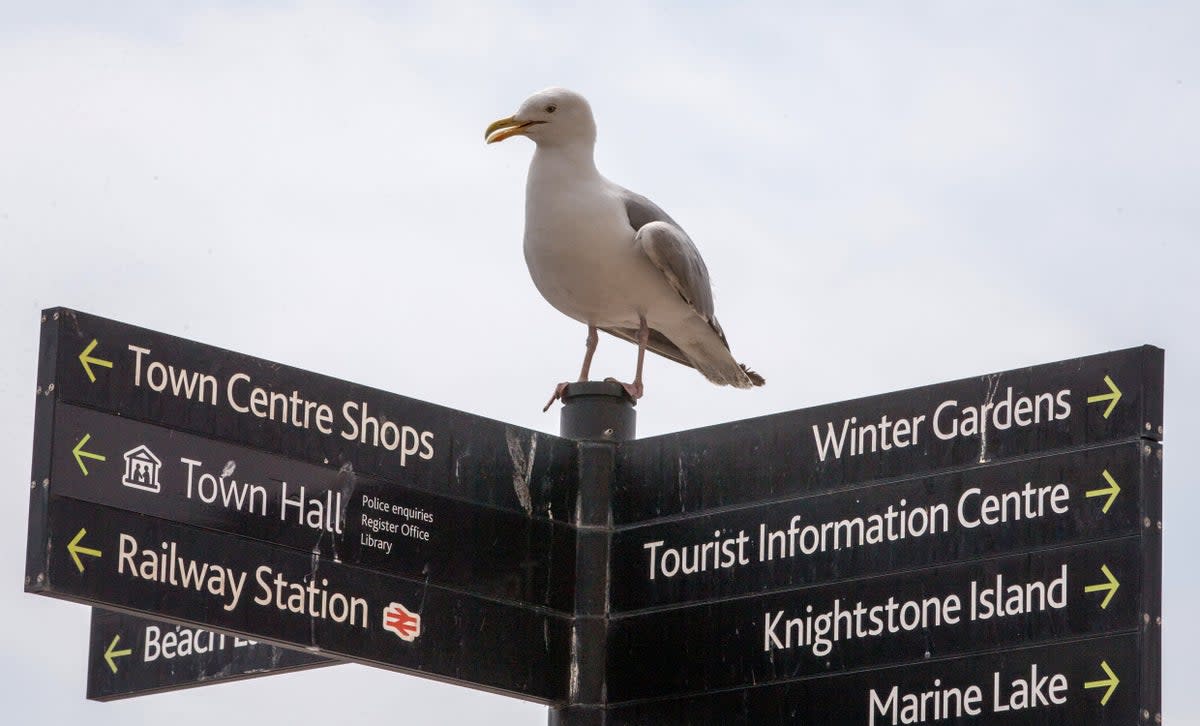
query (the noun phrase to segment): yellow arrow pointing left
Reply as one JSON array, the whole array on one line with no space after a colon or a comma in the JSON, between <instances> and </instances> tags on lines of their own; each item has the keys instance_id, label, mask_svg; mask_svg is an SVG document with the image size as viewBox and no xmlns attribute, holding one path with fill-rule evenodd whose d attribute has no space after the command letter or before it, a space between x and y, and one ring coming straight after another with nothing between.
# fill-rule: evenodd
<instances>
[{"instance_id":1,"label":"yellow arrow pointing left","mask_svg":"<svg viewBox=\"0 0 1200 726\"><path fill-rule=\"evenodd\" d=\"M114 364L110 361L90 356L92 351L98 346L98 340L93 339L89 345L82 351L78 357L90 381L94 384L97 380L92 368L93 365L112 369Z\"/></svg>"},{"instance_id":2,"label":"yellow arrow pointing left","mask_svg":"<svg viewBox=\"0 0 1200 726\"><path fill-rule=\"evenodd\" d=\"M90 439L90 434L85 434L75 447L71 450L84 476L88 476L89 472L83 461L84 457L100 461L107 461L105 456L89 452L82 450Z\"/></svg>"},{"instance_id":3,"label":"yellow arrow pointing left","mask_svg":"<svg viewBox=\"0 0 1200 726\"><path fill-rule=\"evenodd\" d=\"M115 658L132 655L132 649L115 650L120 640L120 635L116 634L103 655L112 672L117 673L118 669L115 662Z\"/></svg>"},{"instance_id":4,"label":"yellow arrow pointing left","mask_svg":"<svg viewBox=\"0 0 1200 726\"><path fill-rule=\"evenodd\" d=\"M102 552L96 549L85 547L79 544L87 532L85 528L81 528L77 534L67 546L68 552L74 561L80 573L84 572L84 566L79 555L84 555L98 558L102 556Z\"/></svg>"}]
</instances>

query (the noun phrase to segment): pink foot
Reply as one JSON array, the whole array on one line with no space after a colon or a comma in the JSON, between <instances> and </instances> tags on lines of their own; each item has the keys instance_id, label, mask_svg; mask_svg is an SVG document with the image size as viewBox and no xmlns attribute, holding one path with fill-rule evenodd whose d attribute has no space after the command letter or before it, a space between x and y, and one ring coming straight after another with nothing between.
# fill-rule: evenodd
<instances>
[{"instance_id":1,"label":"pink foot","mask_svg":"<svg viewBox=\"0 0 1200 726\"><path fill-rule=\"evenodd\" d=\"M543 412L547 412L554 402L561 399L567 388L570 382L563 382L558 384L552 396L543 408Z\"/></svg>"},{"instance_id":2,"label":"pink foot","mask_svg":"<svg viewBox=\"0 0 1200 726\"><path fill-rule=\"evenodd\" d=\"M644 389L643 385L639 380L632 383L626 383L618 381L614 378L608 377L605 381L619 384L634 401L640 400L644 393Z\"/></svg>"}]
</instances>

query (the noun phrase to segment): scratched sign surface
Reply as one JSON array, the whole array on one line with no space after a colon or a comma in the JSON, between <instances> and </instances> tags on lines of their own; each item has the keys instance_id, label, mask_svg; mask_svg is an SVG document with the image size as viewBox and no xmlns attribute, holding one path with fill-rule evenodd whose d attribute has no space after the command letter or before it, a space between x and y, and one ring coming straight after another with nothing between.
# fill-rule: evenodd
<instances>
[{"instance_id":1,"label":"scratched sign surface","mask_svg":"<svg viewBox=\"0 0 1200 726\"><path fill-rule=\"evenodd\" d=\"M570 442L386 392L69 310L46 310L41 341L28 562L29 590L250 640L392 668L550 703L565 697L574 566L574 531L568 522L574 449Z\"/></svg>"}]
</instances>

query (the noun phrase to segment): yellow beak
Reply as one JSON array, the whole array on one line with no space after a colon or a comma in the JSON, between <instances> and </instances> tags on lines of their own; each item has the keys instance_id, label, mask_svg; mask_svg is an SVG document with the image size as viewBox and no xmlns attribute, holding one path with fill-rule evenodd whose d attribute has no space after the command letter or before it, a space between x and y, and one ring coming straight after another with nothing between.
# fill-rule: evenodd
<instances>
[{"instance_id":1,"label":"yellow beak","mask_svg":"<svg viewBox=\"0 0 1200 726\"><path fill-rule=\"evenodd\" d=\"M485 132L485 139L488 144L499 142L516 135L523 135L528 127L545 122L539 121L522 122L511 116L496 121L489 125Z\"/></svg>"}]
</instances>

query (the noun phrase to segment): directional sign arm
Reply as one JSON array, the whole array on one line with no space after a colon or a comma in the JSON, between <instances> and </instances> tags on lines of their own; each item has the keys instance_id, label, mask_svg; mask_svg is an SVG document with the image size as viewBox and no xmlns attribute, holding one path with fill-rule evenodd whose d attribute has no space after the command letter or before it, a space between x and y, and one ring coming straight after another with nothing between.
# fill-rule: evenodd
<instances>
[{"instance_id":1,"label":"directional sign arm","mask_svg":"<svg viewBox=\"0 0 1200 726\"><path fill-rule=\"evenodd\" d=\"M96 549L82 546L80 542L87 533L86 528L81 528L74 538L68 543L67 548L68 552L72 558L79 572L84 572L84 566L79 555L84 555L98 558L102 556L102 552Z\"/></svg>"},{"instance_id":2,"label":"directional sign arm","mask_svg":"<svg viewBox=\"0 0 1200 726\"><path fill-rule=\"evenodd\" d=\"M112 369L114 364L110 361L94 357L90 355L98 344L98 339L92 339L91 343L79 354L79 360L91 382L95 383L97 379L92 369L93 365Z\"/></svg>"},{"instance_id":3,"label":"directional sign arm","mask_svg":"<svg viewBox=\"0 0 1200 726\"><path fill-rule=\"evenodd\" d=\"M120 640L120 635L116 633L104 654L104 658L114 675L118 670L115 660L116 658L128 656L132 654L132 649L127 649L115 650Z\"/></svg>"},{"instance_id":4,"label":"directional sign arm","mask_svg":"<svg viewBox=\"0 0 1200 726\"><path fill-rule=\"evenodd\" d=\"M1083 688L1088 689L1105 688L1107 689L1102 697L1100 702L1102 706L1106 705L1113 693L1121 682L1106 661L1101 661L1101 667L1104 671L1107 677L1105 680L1100 680L1085 682Z\"/></svg>"}]
</instances>

